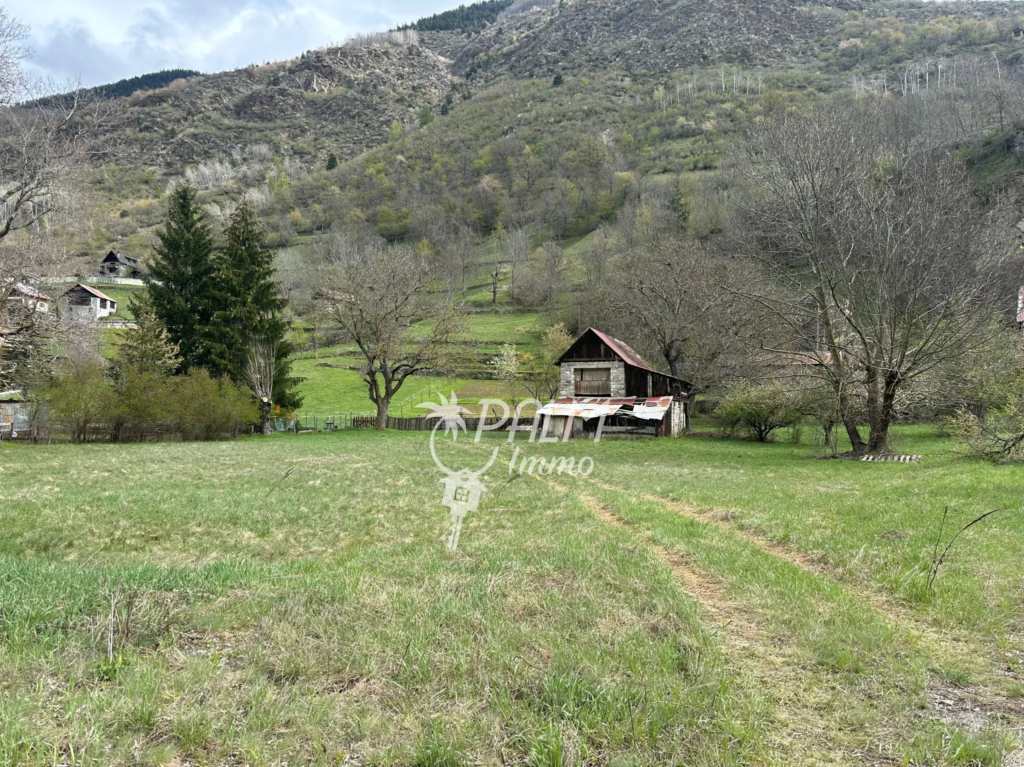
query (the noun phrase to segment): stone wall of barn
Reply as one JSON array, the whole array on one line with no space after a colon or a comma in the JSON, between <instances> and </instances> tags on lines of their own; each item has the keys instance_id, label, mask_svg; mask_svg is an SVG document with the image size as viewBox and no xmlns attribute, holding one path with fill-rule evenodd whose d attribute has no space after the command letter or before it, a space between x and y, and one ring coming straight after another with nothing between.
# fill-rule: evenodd
<instances>
[{"instance_id":1,"label":"stone wall of barn","mask_svg":"<svg viewBox=\"0 0 1024 767\"><path fill-rule=\"evenodd\" d=\"M681 437L688 425L687 423L686 404L685 400L675 398L673 401L669 411L670 425L670 433L671 437L676 438Z\"/></svg>"},{"instance_id":2,"label":"stone wall of barn","mask_svg":"<svg viewBox=\"0 0 1024 767\"><path fill-rule=\"evenodd\" d=\"M575 396L575 369L603 369L610 368L611 398L621 398L626 397L626 381L625 366L623 362L610 360L598 362L579 362L567 361L561 364L560 375L559 398L570 398Z\"/></svg>"}]
</instances>

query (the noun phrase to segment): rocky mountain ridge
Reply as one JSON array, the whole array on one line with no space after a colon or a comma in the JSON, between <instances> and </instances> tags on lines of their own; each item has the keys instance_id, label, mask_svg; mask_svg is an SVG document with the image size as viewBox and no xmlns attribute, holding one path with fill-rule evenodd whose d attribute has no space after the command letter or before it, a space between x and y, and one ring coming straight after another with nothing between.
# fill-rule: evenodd
<instances>
[{"instance_id":1,"label":"rocky mountain ridge","mask_svg":"<svg viewBox=\"0 0 1024 767\"><path fill-rule=\"evenodd\" d=\"M138 93L123 101L124 117L119 126L130 160L169 169L230 154L236 147L264 143L273 146L276 155L301 155L330 152L345 160L385 140L394 122L412 123L423 106L437 107L451 87L451 69L436 53L417 45L396 46L346 46L311 51L294 60L182 80L157 90Z\"/></svg>"},{"instance_id":2,"label":"rocky mountain ridge","mask_svg":"<svg viewBox=\"0 0 1024 767\"><path fill-rule=\"evenodd\" d=\"M453 60L456 75L492 79L508 74L519 77L582 73L595 68L615 68L630 72L669 72L687 67L728 64L756 67L794 66L813 62L830 44L826 40L840 24L861 19L890 18L919 25L944 16L960 19L1005 20L1011 24L1024 10L1019 2L948 3L934 2L874 2L870 0L585 0L569 0L551 8L537 8L500 19L475 35L446 32L425 34L423 42Z\"/></svg>"}]
</instances>

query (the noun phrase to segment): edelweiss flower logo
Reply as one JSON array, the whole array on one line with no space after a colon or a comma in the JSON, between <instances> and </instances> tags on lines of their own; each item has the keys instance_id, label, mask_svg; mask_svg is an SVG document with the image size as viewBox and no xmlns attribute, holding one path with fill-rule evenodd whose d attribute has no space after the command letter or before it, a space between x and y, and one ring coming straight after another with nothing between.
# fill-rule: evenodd
<instances>
[{"instance_id":1,"label":"edelweiss flower logo","mask_svg":"<svg viewBox=\"0 0 1024 767\"><path fill-rule=\"evenodd\" d=\"M434 418L442 419L444 426L445 433L451 433L455 441L460 430L464 432L468 430L462 416L471 412L458 405L456 393L452 391L450 400L446 399L443 395L439 395L441 402L440 404L429 402L417 405L418 408L426 408L430 410L425 417L429 419Z\"/></svg>"}]
</instances>

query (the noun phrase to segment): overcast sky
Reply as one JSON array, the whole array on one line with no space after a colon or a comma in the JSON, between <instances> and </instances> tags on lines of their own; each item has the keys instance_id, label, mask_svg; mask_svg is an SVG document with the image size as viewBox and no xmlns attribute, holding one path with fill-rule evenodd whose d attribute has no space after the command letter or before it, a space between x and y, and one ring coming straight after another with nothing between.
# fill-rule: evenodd
<instances>
[{"instance_id":1,"label":"overcast sky","mask_svg":"<svg viewBox=\"0 0 1024 767\"><path fill-rule=\"evenodd\" d=\"M98 85L149 72L178 67L213 72L293 57L306 50L342 40L357 32L381 30L459 5L461 0L165 0L0 0L12 15L31 26L31 47L36 51L30 66L37 73L63 80L81 78L83 86Z\"/></svg>"}]
</instances>

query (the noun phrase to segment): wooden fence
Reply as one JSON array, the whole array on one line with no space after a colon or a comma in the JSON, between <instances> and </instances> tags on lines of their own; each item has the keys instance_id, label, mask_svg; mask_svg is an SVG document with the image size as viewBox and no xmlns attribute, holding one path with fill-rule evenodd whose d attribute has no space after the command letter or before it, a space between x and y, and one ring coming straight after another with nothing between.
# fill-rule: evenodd
<instances>
[{"instance_id":1,"label":"wooden fence","mask_svg":"<svg viewBox=\"0 0 1024 767\"><path fill-rule=\"evenodd\" d=\"M336 416L305 416L292 421L276 419L275 430L285 432L307 433L376 428L376 417L372 415L359 415L349 414ZM386 424L387 430L426 432L432 431L438 419L392 417L388 416ZM481 418L462 418L467 432L474 433L480 426ZM521 418L517 425L522 428L532 428L534 418ZM493 417L485 419L485 426L494 427L501 423L501 418ZM512 426L509 421L497 430L506 431Z\"/></svg>"}]
</instances>

